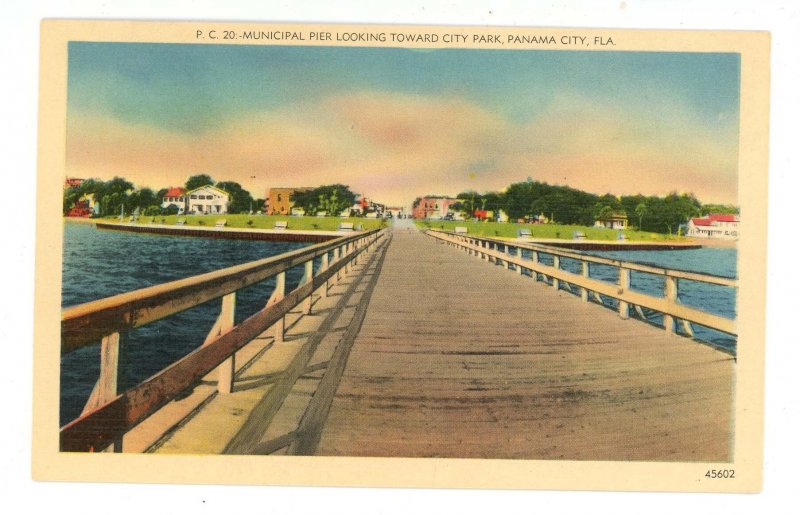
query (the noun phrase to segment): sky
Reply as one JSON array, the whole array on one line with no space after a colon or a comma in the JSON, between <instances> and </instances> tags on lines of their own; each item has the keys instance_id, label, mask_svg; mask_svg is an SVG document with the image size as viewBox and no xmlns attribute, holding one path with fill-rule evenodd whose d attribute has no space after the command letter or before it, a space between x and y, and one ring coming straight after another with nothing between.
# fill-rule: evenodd
<instances>
[{"instance_id":1,"label":"sky","mask_svg":"<svg viewBox=\"0 0 800 515\"><path fill-rule=\"evenodd\" d=\"M260 199L270 187L313 186L339 182L378 202L408 207L414 198L428 194L453 195L465 190L502 191L510 184L530 179L574 187L596 193L662 195L672 191L693 193L703 202L737 203L740 60L738 54L637 52L381 48L70 42L69 53L66 173L71 177L107 179L121 175L140 187L182 186L188 176L205 172L218 181L234 180Z\"/></svg>"}]
</instances>

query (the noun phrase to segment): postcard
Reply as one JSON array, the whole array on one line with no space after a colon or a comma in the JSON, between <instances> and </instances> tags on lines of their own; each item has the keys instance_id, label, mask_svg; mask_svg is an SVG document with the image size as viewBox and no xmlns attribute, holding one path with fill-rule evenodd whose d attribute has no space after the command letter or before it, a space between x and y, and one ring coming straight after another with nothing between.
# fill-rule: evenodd
<instances>
[{"instance_id":1,"label":"postcard","mask_svg":"<svg viewBox=\"0 0 800 515\"><path fill-rule=\"evenodd\" d=\"M594 490L753 492L761 488L762 466L769 72L769 33L485 27L46 20L42 23L39 131L33 474L37 480Z\"/></svg>"}]
</instances>

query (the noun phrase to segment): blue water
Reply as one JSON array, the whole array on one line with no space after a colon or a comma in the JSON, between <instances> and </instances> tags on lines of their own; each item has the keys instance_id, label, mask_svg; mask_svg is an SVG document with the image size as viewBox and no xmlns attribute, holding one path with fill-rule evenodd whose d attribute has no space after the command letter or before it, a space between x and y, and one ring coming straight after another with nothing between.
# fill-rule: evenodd
<instances>
[{"instance_id":1,"label":"blue water","mask_svg":"<svg viewBox=\"0 0 800 515\"><path fill-rule=\"evenodd\" d=\"M702 273L731 278L737 277L737 250L732 248L701 248L703 249L664 251L624 251L582 252L583 253L617 260L649 264L659 267ZM678 280L678 299L680 303L717 315L732 319L736 319L736 291L732 288L682 279ZM695 339L735 353L737 338L696 324L692 324ZM632 271L630 288L639 292L659 297L664 295L664 278L642 272ZM617 267L597 264L590 264L590 277L616 284L620 278ZM579 260L561 258L561 268L577 274L582 270ZM663 325L663 315L645 310L645 320L658 325ZM603 304L615 310L618 305L616 300L603 297ZM552 255L540 254L540 261L548 265L553 265ZM530 253L524 252L523 257L530 258ZM632 310L631 316L639 316ZM680 333L683 327L678 326Z\"/></svg>"},{"instance_id":2,"label":"blue water","mask_svg":"<svg viewBox=\"0 0 800 515\"><path fill-rule=\"evenodd\" d=\"M62 293L62 306L67 307L96 299L280 254L308 245L300 243L213 239L140 234L95 229L91 224L65 223ZM219 313L221 300L217 299L131 331L121 362L121 390L127 389L149 377L201 345ZM64 355L61 360L61 398L60 421L62 425L79 416L99 375L99 342ZM240 322L263 307L274 287L274 278L237 292L236 323ZM294 289L303 274L301 265L287 271L287 290Z\"/></svg>"}]
</instances>

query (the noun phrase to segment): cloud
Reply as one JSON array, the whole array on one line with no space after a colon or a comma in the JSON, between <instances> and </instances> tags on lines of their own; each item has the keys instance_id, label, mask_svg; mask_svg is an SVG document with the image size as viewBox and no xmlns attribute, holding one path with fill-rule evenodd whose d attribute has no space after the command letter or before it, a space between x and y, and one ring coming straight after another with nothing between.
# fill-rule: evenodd
<instances>
[{"instance_id":1,"label":"cloud","mask_svg":"<svg viewBox=\"0 0 800 515\"><path fill-rule=\"evenodd\" d=\"M107 178L122 174L137 184L156 188L183 183L190 174L208 173L218 180L236 180L258 197L270 187L310 185L337 182L350 185L354 190L385 202L407 206L415 196L431 193L454 194L464 190L503 190L509 183L532 178L597 192L663 194L671 190L694 191L702 200L736 202L736 137L731 120L718 120L719 127L711 127L682 106L668 102L650 112L601 103L577 96L557 95L545 109L526 122L511 121L495 111L464 98L364 91L330 96L316 103L296 103L285 108L222 119L217 127L197 135L173 132L143 124L123 123L108 116L70 112L68 124L67 173L75 176Z\"/></svg>"}]
</instances>

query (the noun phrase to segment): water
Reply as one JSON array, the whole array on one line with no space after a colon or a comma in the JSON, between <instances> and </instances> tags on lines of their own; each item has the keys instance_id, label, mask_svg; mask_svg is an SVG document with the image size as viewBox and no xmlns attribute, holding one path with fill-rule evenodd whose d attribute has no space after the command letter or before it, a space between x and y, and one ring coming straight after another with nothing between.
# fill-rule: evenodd
<instances>
[{"instance_id":1,"label":"water","mask_svg":"<svg viewBox=\"0 0 800 515\"><path fill-rule=\"evenodd\" d=\"M665 251L595 251L582 253L618 260L648 264L660 267L708 274L732 278L737 276L737 251L733 248L704 248L700 249ZM732 288L680 279L678 283L678 300L682 304L730 319L736 319L736 291ZM659 297L664 296L664 278L643 272L631 271L631 289L643 293ZM732 352L736 350L736 337L692 323L695 338L699 340ZM597 264L590 264L590 277L616 284L620 278L617 267ZM561 258L561 268L576 274L580 273L581 267L579 260ZM645 311L645 317L648 322L659 325L663 325L663 314ZM603 304L612 309L617 309L617 301L603 296ZM540 261L548 265L553 265L552 255L540 254ZM530 253L523 253L523 257L530 258Z\"/></svg>"},{"instance_id":2,"label":"water","mask_svg":"<svg viewBox=\"0 0 800 515\"><path fill-rule=\"evenodd\" d=\"M297 243L216 239L155 235L99 230L88 224L65 223L62 298L62 306L66 307L133 290L284 253L309 244ZM123 391L141 382L201 345L219 313L221 300L217 299L131 331L121 363L120 386ZM62 425L79 416L99 375L99 342L64 355L61 360L61 398L60 421ZM274 287L274 278L237 292L236 324L240 322L263 307ZM287 292L298 284L303 272L301 265L287 271Z\"/></svg>"}]
</instances>

